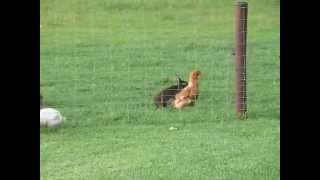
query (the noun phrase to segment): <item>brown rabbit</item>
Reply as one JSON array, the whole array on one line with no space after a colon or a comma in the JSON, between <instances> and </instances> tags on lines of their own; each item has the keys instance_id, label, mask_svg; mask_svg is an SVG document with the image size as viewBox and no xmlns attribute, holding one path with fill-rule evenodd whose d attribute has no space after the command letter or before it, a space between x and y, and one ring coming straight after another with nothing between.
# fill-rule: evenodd
<instances>
[{"instance_id":1,"label":"brown rabbit","mask_svg":"<svg viewBox=\"0 0 320 180\"><path fill-rule=\"evenodd\" d=\"M157 95L154 98L154 102L157 108L162 107L166 107L171 104L174 100L176 94L182 90L180 89L182 89L188 85L188 82L181 80L181 79L177 74L177 85L174 85L167 88L163 90Z\"/></svg>"}]
</instances>

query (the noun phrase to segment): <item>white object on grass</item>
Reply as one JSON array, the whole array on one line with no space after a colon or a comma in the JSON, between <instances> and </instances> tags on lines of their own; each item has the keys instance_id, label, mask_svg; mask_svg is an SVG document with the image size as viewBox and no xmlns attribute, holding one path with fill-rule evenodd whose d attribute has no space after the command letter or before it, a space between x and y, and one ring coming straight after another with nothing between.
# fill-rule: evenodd
<instances>
[{"instance_id":1,"label":"white object on grass","mask_svg":"<svg viewBox=\"0 0 320 180\"><path fill-rule=\"evenodd\" d=\"M54 127L59 125L62 124L65 118L63 117L59 111L53 108L42 108L44 109L40 109L40 127Z\"/></svg>"},{"instance_id":2,"label":"white object on grass","mask_svg":"<svg viewBox=\"0 0 320 180\"><path fill-rule=\"evenodd\" d=\"M173 127L172 126L168 129L171 130L177 130L179 128Z\"/></svg>"}]
</instances>

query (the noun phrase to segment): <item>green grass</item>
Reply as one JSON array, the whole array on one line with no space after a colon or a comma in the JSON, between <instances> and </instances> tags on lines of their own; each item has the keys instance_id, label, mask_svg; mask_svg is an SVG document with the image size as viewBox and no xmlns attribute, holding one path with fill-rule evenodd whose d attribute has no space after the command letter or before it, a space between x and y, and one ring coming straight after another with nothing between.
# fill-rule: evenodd
<instances>
[{"instance_id":1,"label":"green grass","mask_svg":"<svg viewBox=\"0 0 320 180\"><path fill-rule=\"evenodd\" d=\"M41 178L45 180L121 179L187 179L242 180L279 179L280 134L279 121L279 70L280 62L279 33L279 0L249 0L248 35L248 120L239 122L235 117L233 100L234 90L234 72L232 51L234 40L234 1L186 0L182 1L176 0L70 0L61 2L56 0L41 0L41 91L47 104L60 110L67 119L61 128L49 129L41 129ZM182 112L170 109L156 111L151 98L163 88L175 82L175 73L179 73L185 80L192 69L200 69L203 73L200 84L201 95L196 107L185 108ZM169 131L170 126L178 127L178 130Z\"/></svg>"}]
</instances>

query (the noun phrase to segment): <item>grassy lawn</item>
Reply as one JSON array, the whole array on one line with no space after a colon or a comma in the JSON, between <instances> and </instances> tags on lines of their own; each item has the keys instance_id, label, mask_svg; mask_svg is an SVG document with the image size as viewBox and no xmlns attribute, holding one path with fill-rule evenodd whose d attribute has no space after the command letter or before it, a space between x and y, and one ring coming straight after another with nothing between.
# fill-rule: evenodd
<instances>
[{"instance_id":1,"label":"grassy lawn","mask_svg":"<svg viewBox=\"0 0 320 180\"><path fill-rule=\"evenodd\" d=\"M60 128L40 130L41 142L41 180L64 180L147 179L170 179L251 180L279 179L280 169L279 83L280 50L279 45L280 34L279 23L279 0L249 0L248 33L248 120L239 122L234 115L234 71L232 51L234 40L234 1L216 0L89 0L70 0L66 1L48 0L41 0L41 91L44 96L45 103L60 110L67 120ZM197 105L180 111L171 109L155 110L152 97L163 88L175 82L175 73L179 73L185 80L192 69L198 69L202 71L200 86L201 94ZM178 130L168 130L172 126Z\"/></svg>"}]
</instances>

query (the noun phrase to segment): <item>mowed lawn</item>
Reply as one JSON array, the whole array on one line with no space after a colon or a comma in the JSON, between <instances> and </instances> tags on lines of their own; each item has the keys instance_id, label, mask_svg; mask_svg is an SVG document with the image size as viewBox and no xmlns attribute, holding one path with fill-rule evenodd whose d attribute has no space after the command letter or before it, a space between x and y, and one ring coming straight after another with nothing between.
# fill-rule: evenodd
<instances>
[{"instance_id":1,"label":"mowed lawn","mask_svg":"<svg viewBox=\"0 0 320 180\"><path fill-rule=\"evenodd\" d=\"M237 120L234 111L234 71L232 51L234 40L234 1L216 0L92 0L79 0L57 1L41 0L41 69L41 89L46 105L59 109L67 119L60 128L40 129L41 143L41 180L130 180L134 179L141 180L160 179L167 180L186 179L231 180L271 180L280 179L280 157L279 93L280 79L279 75L280 55L279 0L249 0L247 61L248 81L248 119L243 121ZM195 107L189 107L180 111L172 109L155 110L152 97L163 88L175 83L175 73L180 74L183 79L187 79L189 72L194 69L201 69L200 98ZM178 130L168 130L175 126Z\"/></svg>"}]
</instances>

